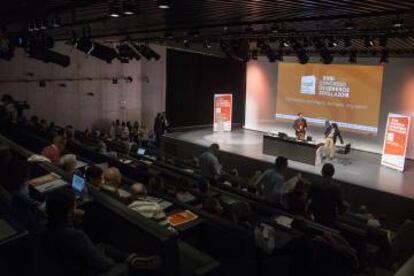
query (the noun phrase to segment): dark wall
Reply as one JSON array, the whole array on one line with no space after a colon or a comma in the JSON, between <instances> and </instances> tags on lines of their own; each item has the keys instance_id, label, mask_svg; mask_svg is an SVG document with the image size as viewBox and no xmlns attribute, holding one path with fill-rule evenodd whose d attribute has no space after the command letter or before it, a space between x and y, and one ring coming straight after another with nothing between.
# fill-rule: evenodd
<instances>
[{"instance_id":1,"label":"dark wall","mask_svg":"<svg viewBox=\"0 0 414 276\"><path fill-rule=\"evenodd\" d=\"M246 68L245 63L239 62L234 60L193 53L178 50L168 49L167 54L167 80L166 103L166 112L170 122L173 127L191 126L198 125L207 125L213 123L213 108L214 94L229 93L233 93L233 123L239 123L244 124L245 110L245 98Z\"/></svg>"}]
</instances>

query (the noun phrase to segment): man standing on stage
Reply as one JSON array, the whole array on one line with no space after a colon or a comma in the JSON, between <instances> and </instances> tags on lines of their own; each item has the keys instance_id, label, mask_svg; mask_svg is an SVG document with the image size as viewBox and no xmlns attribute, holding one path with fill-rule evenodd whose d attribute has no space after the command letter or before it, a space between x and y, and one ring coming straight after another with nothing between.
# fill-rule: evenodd
<instances>
[{"instance_id":1,"label":"man standing on stage","mask_svg":"<svg viewBox=\"0 0 414 276\"><path fill-rule=\"evenodd\" d=\"M325 131L325 150L324 157L326 157L328 151L329 155L329 158L332 159L335 157L336 147L336 142L338 137L342 145L343 143L343 139L338 127L337 123L333 123L328 125Z\"/></svg>"},{"instance_id":2,"label":"man standing on stage","mask_svg":"<svg viewBox=\"0 0 414 276\"><path fill-rule=\"evenodd\" d=\"M299 113L298 116L298 117L294 122L293 127L295 131L295 134L298 140L304 140L305 138L307 126L307 122L305 118L303 117L303 113Z\"/></svg>"}]
</instances>

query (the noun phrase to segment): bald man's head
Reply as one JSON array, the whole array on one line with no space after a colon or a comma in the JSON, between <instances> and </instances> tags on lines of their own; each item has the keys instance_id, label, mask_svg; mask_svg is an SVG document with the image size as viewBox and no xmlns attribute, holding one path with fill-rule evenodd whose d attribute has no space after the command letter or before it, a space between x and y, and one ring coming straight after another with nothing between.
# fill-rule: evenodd
<instances>
[{"instance_id":1,"label":"bald man's head","mask_svg":"<svg viewBox=\"0 0 414 276\"><path fill-rule=\"evenodd\" d=\"M131 193L136 196L141 197L146 196L146 190L145 186L141 183L134 183L130 188Z\"/></svg>"},{"instance_id":2,"label":"bald man's head","mask_svg":"<svg viewBox=\"0 0 414 276\"><path fill-rule=\"evenodd\" d=\"M116 188L120 188L122 184L122 176L119 170L115 167L110 167L104 171L104 177L106 184L110 185Z\"/></svg>"}]
</instances>

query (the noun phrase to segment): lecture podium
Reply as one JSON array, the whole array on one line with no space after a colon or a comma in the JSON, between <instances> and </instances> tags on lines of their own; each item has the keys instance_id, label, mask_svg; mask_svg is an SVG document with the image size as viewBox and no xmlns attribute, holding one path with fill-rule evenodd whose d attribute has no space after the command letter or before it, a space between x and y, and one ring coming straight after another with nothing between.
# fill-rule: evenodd
<instances>
[{"instance_id":1,"label":"lecture podium","mask_svg":"<svg viewBox=\"0 0 414 276\"><path fill-rule=\"evenodd\" d=\"M301 141L291 137L280 137L276 135L264 134L263 137L263 153L268 155L277 156L283 156L290 160L312 165L316 165L316 160L318 145L312 142L305 141Z\"/></svg>"}]
</instances>

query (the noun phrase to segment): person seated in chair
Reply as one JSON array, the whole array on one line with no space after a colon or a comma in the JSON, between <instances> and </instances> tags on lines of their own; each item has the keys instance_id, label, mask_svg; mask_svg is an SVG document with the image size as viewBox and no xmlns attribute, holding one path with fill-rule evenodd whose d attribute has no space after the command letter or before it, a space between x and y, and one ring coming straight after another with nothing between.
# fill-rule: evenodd
<instances>
[{"instance_id":1,"label":"person seated in chair","mask_svg":"<svg viewBox=\"0 0 414 276\"><path fill-rule=\"evenodd\" d=\"M102 274L106 272L110 273L111 269L115 268L116 263L122 263L127 262L132 269L139 269L143 261L148 264L160 262L159 258L155 256L149 257L138 257L136 253L129 254L122 251L109 245L101 244L96 247L86 233L74 226L74 218L82 214L76 207L76 199L74 193L68 189L61 189L49 195L46 201L46 210L48 218L47 227L47 236L57 244L57 253L62 265L62 269L66 272L66 275L95 275Z\"/></svg>"},{"instance_id":2,"label":"person seated in chair","mask_svg":"<svg viewBox=\"0 0 414 276\"><path fill-rule=\"evenodd\" d=\"M166 218L166 215L160 204L152 199L147 197L147 191L145 187L142 183L136 183L131 186L130 190L133 198L132 202L128 206L131 210L135 211L145 217L153 219L161 225L168 225L168 222Z\"/></svg>"},{"instance_id":3,"label":"person seated in chair","mask_svg":"<svg viewBox=\"0 0 414 276\"><path fill-rule=\"evenodd\" d=\"M275 163L273 168L266 170L261 178L261 182L257 185L262 196L267 200L276 204L285 205L286 197L288 190L284 187L285 181L285 177L288 167L288 158L280 156L275 159Z\"/></svg>"},{"instance_id":4,"label":"person seated in chair","mask_svg":"<svg viewBox=\"0 0 414 276\"><path fill-rule=\"evenodd\" d=\"M66 172L70 174L72 174L75 172L77 164L77 160L76 155L72 154L64 154L60 159L59 166Z\"/></svg>"},{"instance_id":5,"label":"person seated in chair","mask_svg":"<svg viewBox=\"0 0 414 276\"><path fill-rule=\"evenodd\" d=\"M321 173L323 178L321 182L312 184L310 192L311 201L310 210L314 216L316 222L329 226L334 224L336 220L338 214L344 213L347 210L342 199L342 195L339 184L333 179L335 172L335 168L331 163L326 163L323 167Z\"/></svg>"},{"instance_id":6,"label":"person seated in chair","mask_svg":"<svg viewBox=\"0 0 414 276\"><path fill-rule=\"evenodd\" d=\"M60 135L57 135L53 137L53 143L42 150L41 155L45 156L46 157L55 165L59 165L60 158L62 153L64 150L66 145L66 141L64 137Z\"/></svg>"},{"instance_id":7,"label":"person seated in chair","mask_svg":"<svg viewBox=\"0 0 414 276\"><path fill-rule=\"evenodd\" d=\"M104 178L103 171L100 167L96 166L92 166L88 168L85 173L86 179L88 182L96 188L99 189L101 189L104 184Z\"/></svg>"}]
</instances>

